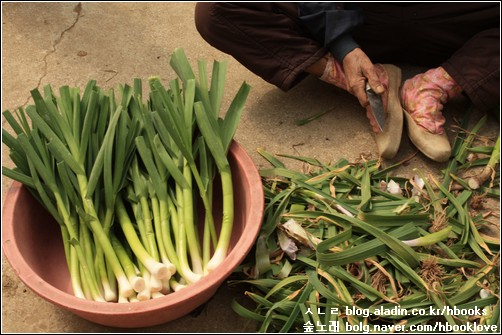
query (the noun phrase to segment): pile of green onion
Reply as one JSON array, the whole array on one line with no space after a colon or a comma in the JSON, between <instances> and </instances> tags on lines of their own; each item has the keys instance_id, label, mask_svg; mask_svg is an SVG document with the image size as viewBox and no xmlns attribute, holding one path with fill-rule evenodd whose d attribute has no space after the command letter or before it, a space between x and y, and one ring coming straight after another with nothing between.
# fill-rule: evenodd
<instances>
[{"instance_id":1,"label":"pile of green onion","mask_svg":"<svg viewBox=\"0 0 502 335\"><path fill-rule=\"evenodd\" d=\"M16 136L3 129L2 140L10 149L10 157L15 165L13 169L3 167L2 174L24 184L43 205L60 225L73 291L77 297L101 301L140 301L158 297L183 288L215 270L225 259L230 241L233 222L233 191L231 171L227 153L238 124L250 87L244 82L222 119L220 115L225 79L225 63L214 61L209 84L205 61L199 61L197 79L182 49L176 49L171 56L170 64L178 76L165 87L157 77L149 78L149 93L145 103L141 79L136 79L133 86L120 85L117 90L103 90L91 79L81 95L79 88L61 87L58 95L49 85L44 87L43 95L36 89L31 92L34 104L13 113L6 110L3 114ZM222 224L215 224L213 216L213 183L221 180Z\"/></svg>"},{"instance_id":2,"label":"pile of green onion","mask_svg":"<svg viewBox=\"0 0 502 335\"><path fill-rule=\"evenodd\" d=\"M412 179L392 175L392 170L403 162L384 168L379 160L363 160L354 164L342 159L332 164L325 164L314 158L279 155L301 161L308 167L306 172L291 170L276 156L262 150L261 154L273 167L261 171L265 194L264 222L253 255L239 270L243 279L235 280L234 284L247 285L246 299L235 299L232 306L239 315L256 321L260 332L328 332L378 332L383 329L409 331L416 325L448 325L452 328L476 324L483 329L500 329L500 279L499 275L500 239L490 233L490 228L500 228L496 222L489 222L491 211L474 211L475 203L486 197L496 201L500 198L500 173L497 169L500 153L499 137L491 142L493 146L479 143L477 134L486 120L482 118L468 131L469 119L465 117L452 149L453 154L441 180L418 170ZM490 177L472 189L468 180L480 169L491 171ZM477 159L468 158L475 152Z\"/></svg>"}]
</instances>

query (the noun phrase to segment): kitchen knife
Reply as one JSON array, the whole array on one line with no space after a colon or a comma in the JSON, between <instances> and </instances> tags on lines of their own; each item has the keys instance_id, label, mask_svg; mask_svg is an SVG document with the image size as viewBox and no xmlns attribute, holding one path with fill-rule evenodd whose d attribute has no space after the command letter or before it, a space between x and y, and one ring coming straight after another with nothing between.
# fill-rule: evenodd
<instances>
[{"instance_id":1,"label":"kitchen knife","mask_svg":"<svg viewBox=\"0 0 502 335\"><path fill-rule=\"evenodd\" d=\"M369 85L369 83L366 83L366 89L365 89L371 108L371 112L375 119L379 128L383 132L384 130L385 120L385 116L383 104L381 95L377 94L373 90Z\"/></svg>"}]
</instances>

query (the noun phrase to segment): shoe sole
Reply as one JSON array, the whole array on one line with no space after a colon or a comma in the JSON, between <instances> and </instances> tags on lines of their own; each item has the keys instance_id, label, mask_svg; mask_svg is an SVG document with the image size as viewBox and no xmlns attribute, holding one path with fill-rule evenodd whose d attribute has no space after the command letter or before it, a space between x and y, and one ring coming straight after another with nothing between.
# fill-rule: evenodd
<instances>
[{"instance_id":1,"label":"shoe sole","mask_svg":"<svg viewBox=\"0 0 502 335\"><path fill-rule=\"evenodd\" d=\"M387 73L389 81L389 91L384 131L377 134L375 138L379 154L383 159L393 159L399 150L402 134L403 126L403 110L400 102L399 93L401 82L401 68L388 64L382 64Z\"/></svg>"}]
</instances>

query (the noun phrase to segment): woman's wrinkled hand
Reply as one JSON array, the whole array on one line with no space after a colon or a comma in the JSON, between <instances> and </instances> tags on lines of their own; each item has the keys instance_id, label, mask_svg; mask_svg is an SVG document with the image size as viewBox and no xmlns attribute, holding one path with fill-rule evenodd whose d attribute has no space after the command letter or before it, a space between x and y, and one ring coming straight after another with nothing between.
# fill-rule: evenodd
<instances>
[{"instance_id":1,"label":"woman's wrinkled hand","mask_svg":"<svg viewBox=\"0 0 502 335\"><path fill-rule=\"evenodd\" d=\"M365 89L366 83L367 81L372 88L377 94L381 94L385 91L384 87L380 81L378 75L372 62L369 58L360 48L356 48L346 55L343 60L343 68L347 83L347 88L350 93L357 97L361 106L366 107L370 104L369 103Z\"/></svg>"}]
</instances>

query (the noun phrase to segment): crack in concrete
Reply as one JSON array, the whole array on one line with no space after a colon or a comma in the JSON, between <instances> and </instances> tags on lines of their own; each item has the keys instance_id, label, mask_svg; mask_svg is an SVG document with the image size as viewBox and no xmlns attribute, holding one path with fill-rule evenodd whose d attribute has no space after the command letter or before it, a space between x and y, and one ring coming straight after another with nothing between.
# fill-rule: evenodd
<instances>
[{"instance_id":1,"label":"crack in concrete","mask_svg":"<svg viewBox=\"0 0 502 335\"><path fill-rule=\"evenodd\" d=\"M74 21L70 26L66 28L61 32L59 37L56 39L52 45L52 49L44 56L42 60L44 64L43 73L39 79L38 78L37 89L40 87L42 80L46 77L48 73L47 68L48 70L48 64L47 59L50 55L54 54L57 50L57 46L62 40L65 34L75 27L79 20L81 16L82 7L82 3L79 3L74 7L73 12L78 13ZM22 107L25 107L28 103L31 97L31 94L26 100Z\"/></svg>"}]
</instances>

